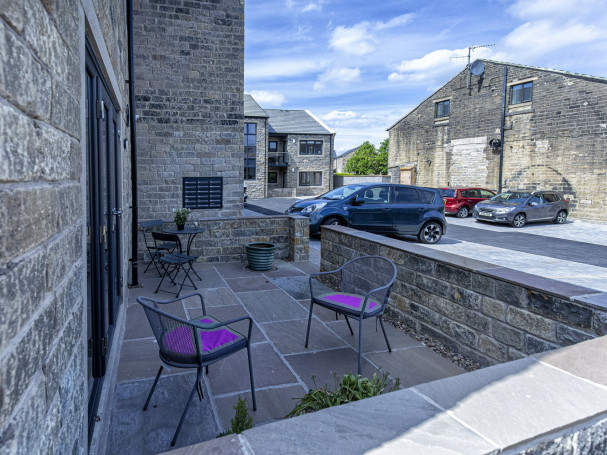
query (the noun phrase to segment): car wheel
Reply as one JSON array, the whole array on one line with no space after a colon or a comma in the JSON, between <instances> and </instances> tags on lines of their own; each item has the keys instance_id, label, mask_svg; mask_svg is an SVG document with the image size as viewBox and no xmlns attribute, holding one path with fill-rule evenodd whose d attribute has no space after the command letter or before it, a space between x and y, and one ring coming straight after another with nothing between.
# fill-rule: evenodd
<instances>
[{"instance_id":1,"label":"car wheel","mask_svg":"<svg viewBox=\"0 0 607 455\"><path fill-rule=\"evenodd\" d=\"M333 225L346 226L346 224L342 219L335 217L329 217L322 222L322 225Z\"/></svg>"},{"instance_id":2,"label":"car wheel","mask_svg":"<svg viewBox=\"0 0 607 455\"><path fill-rule=\"evenodd\" d=\"M426 244L435 244L441 239L442 235L442 226L438 223L433 221L424 225L418 235L420 242Z\"/></svg>"},{"instance_id":3,"label":"car wheel","mask_svg":"<svg viewBox=\"0 0 607 455\"><path fill-rule=\"evenodd\" d=\"M469 213L470 213L468 208L464 206L462 206L458 211L456 216L459 218L464 218L468 217Z\"/></svg>"},{"instance_id":4,"label":"car wheel","mask_svg":"<svg viewBox=\"0 0 607 455\"><path fill-rule=\"evenodd\" d=\"M524 226L526 222L526 218L525 214L520 213L515 215L511 224L516 228L520 228Z\"/></svg>"},{"instance_id":5,"label":"car wheel","mask_svg":"<svg viewBox=\"0 0 607 455\"><path fill-rule=\"evenodd\" d=\"M563 224L566 222L567 218L567 212L564 210L560 210L557 215L553 221L556 224Z\"/></svg>"}]
</instances>

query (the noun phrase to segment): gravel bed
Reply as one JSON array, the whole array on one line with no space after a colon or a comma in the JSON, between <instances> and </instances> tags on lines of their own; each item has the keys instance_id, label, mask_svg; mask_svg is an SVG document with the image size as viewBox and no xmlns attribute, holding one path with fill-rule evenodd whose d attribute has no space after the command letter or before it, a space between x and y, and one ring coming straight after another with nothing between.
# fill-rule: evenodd
<instances>
[{"instance_id":1,"label":"gravel bed","mask_svg":"<svg viewBox=\"0 0 607 455\"><path fill-rule=\"evenodd\" d=\"M460 354L454 352L442 343L428 336L418 333L402 322L384 313L384 320L410 336L416 340L422 342L427 347L431 349L438 354L456 364L467 371L474 371L483 367L475 361L465 357Z\"/></svg>"}]
</instances>

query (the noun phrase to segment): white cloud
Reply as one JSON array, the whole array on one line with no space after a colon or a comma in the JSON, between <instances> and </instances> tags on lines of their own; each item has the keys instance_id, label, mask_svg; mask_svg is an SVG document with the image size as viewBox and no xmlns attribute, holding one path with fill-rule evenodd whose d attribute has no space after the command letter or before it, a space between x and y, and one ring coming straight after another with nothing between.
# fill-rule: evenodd
<instances>
[{"instance_id":1,"label":"white cloud","mask_svg":"<svg viewBox=\"0 0 607 455\"><path fill-rule=\"evenodd\" d=\"M316 11L321 11L322 9L321 4L319 3L310 3L304 7L303 8L301 11L303 12Z\"/></svg>"},{"instance_id":2,"label":"white cloud","mask_svg":"<svg viewBox=\"0 0 607 455\"><path fill-rule=\"evenodd\" d=\"M384 23L378 22L375 28L378 30L389 29L404 25L412 21L415 16L414 14L404 14L399 16L395 17Z\"/></svg>"},{"instance_id":3,"label":"white cloud","mask_svg":"<svg viewBox=\"0 0 607 455\"><path fill-rule=\"evenodd\" d=\"M352 68L345 67L341 68L337 68L331 69L320 75L313 86L314 90L322 90L328 87L332 87L349 84L360 79L360 72L359 68Z\"/></svg>"},{"instance_id":4,"label":"white cloud","mask_svg":"<svg viewBox=\"0 0 607 455\"><path fill-rule=\"evenodd\" d=\"M578 0L574 1L568 0L537 0L533 1L525 0L517 0L512 6L508 8L508 12L514 16L528 21L533 19L548 18L560 18L566 20L576 17L591 17L601 13L605 8L604 0Z\"/></svg>"},{"instance_id":5,"label":"white cloud","mask_svg":"<svg viewBox=\"0 0 607 455\"><path fill-rule=\"evenodd\" d=\"M284 5L288 8L286 9L295 10L303 13L313 11L322 11L322 7L324 0L311 1L293 0L286 0Z\"/></svg>"},{"instance_id":6,"label":"white cloud","mask_svg":"<svg viewBox=\"0 0 607 455\"><path fill-rule=\"evenodd\" d=\"M285 95L274 91L260 90L252 90L251 93L252 97L256 100L259 105L266 108L276 108L281 107L284 103L286 99Z\"/></svg>"},{"instance_id":7,"label":"white cloud","mask_svg":"<svg viewBox=\"0 0 607 455\"><path fill-rule=\"evenodd\" d=\"M351 119L356 117L357 115L355 112L351 111L336 111L334 110L322 116L321 119L327 121L338 120Z\"/></svg>"},{"instance_id":8,"label":"white cloud","mask_svg":"<svg viewBox=\"0 0 607 455\"><path fill-rule=\"evenodd\" d=\"M261 79L265 80L274 78L300 76L318 71L323 69L325 64L317 60L294 59L284 58L277 59L264 59L249 61L245 61L245 73L248 80Z\"/></svg>"},{"instance_id":9,"label":"white cloud","mask_svg":"<svg viewBox=\"0 0 607 455\"><path fill-rule=\"evenodd\" d=\"M347 54L364 55L372 52L375 48L375 40L371 34L369 28L370 24L367 22L362 22L351 27L337 26L334 31L330 41L330 47L336 50Z\"/></svg>"}]
</instances>

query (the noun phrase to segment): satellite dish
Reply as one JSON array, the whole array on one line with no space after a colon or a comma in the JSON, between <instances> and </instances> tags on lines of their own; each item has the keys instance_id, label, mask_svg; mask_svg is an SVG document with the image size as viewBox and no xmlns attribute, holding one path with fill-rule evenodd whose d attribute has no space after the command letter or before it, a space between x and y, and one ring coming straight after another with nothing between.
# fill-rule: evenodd
<instances>
[{"instance_id":1,"label":"satellite dish","mask_svg":"<svg viewBox=\"0 0 607 455\"><path fill-rule=\"evenodd\" d=\"M481 76L483 75L485 70L485 66L483 62L480 60L475 60L471 65L470 70L473 75L477 76Z\"/></svg>"}]
</instances>

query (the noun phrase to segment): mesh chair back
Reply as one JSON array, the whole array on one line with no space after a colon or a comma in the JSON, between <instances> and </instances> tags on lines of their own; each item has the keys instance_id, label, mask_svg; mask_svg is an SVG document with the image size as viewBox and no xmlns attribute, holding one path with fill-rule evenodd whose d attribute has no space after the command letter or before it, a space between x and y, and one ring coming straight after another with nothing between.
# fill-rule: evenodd
<instances>
[{"instance_id":1,"label":"mesh chair back","mask_svg":"<svg viewBox=\"0 0 607 455\"><path fill-rule=\"evenodd\" d=\"M178 235L174 234L167 233L161 232L152 232L152 236L156 245L159 242L172 242L177 245L180 253L182 253L182 249L181 242Z\"/></svg>"},{"instance_id":2,"label":"mesh chair back","mask_svg":"<svg viewBox=\"0 0 607 455\"><path fill-rule=\"evenodd\" d=\"M141 300L151 301L142 297L138 301L143 307L158 344L161 356L170 363L185 366L195 367L199 364L200 354L200 347L196 335L196 328L186 321L162 311L149 304Z\"/></svg>"},{"instance_id":3,"label":"mesh chair back","mask_svg":"<svg viewBox=\"0 0 607 455\"><path fill-rule=\"evenodd\" d=\"M361 294L370 294L375 302L385 305L396 277L396 266L388 259L378 256L366 256L354 259L344 264L341 271L340 291L344 293ZM381 289L371 293L369 292L379 288Z\"/></svg>"}]
</instances>

